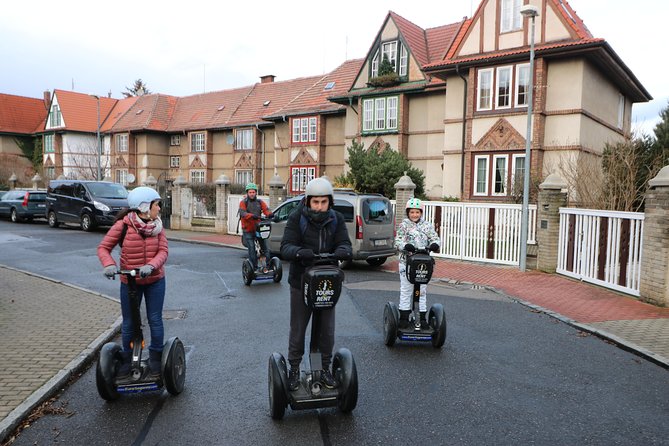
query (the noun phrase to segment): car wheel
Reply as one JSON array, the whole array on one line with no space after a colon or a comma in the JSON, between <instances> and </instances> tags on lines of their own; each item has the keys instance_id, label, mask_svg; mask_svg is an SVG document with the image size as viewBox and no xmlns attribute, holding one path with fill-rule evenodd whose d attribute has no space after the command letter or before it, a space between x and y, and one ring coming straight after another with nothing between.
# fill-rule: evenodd
<instances>
[{"instance_id":1,"label":"car wheel","mask_svg":"<svg viewBox=\"0 0 669 446\"><path fill-rule=\"evenodd\" d=\"M387 257L380 257L378 258L374 258L366 259L366 261L369 265L377 267L382 265L387 259Z\"/></svg>"},{"instance_id":2,"label":"car wheel","mask_svg":"<svg viewBox=\"0 0 669 446\"><path fill-rule=\"evenodd\" d=\"M47 216L48 220L48 225L52 228L57 228L59 225L56 215L54 211L49 211Z\"/></svg>"},{"instance_id":3,"label":"car wheel","mask_svg":"<svg viewBox=\"0 0 669 446\"><path fill-rule=\"evenodd\" d=\"M23 220L19 217L15 208L12 208L11 210L10 217L11 221L15 223L18 223L22 221Z\"/></svg>"},{"instance_id":4,"label":"car wheel","mask_svg":"<svg viewBox=\"0 0 669 446\"><path fill-rule=\"evenodd\" d=\"M93 226L92 220L90 214L84 213L81 217L81 229L84 231L88 232L92 230Z\"/></svg>"}]
</instances>

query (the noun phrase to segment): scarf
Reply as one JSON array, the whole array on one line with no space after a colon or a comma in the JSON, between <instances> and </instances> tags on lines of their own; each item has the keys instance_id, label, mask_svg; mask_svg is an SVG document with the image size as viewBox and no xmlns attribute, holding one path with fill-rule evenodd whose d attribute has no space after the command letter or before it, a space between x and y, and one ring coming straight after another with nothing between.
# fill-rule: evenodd
<instances>
[{"instance_id":1,"label":"scarf","mask_svg":"<svg viewBox=\"0 0 669 446\"><path fill-rule=\"evenodd\" d=\"M163 230L163 226L160 217L156 218L155 220L146 222L141 219L136 212L130 212L126 217L127 221L126 222L127 224L132 226L142 237L147 237L156 236Z\"/></svg>"}]
</instances>

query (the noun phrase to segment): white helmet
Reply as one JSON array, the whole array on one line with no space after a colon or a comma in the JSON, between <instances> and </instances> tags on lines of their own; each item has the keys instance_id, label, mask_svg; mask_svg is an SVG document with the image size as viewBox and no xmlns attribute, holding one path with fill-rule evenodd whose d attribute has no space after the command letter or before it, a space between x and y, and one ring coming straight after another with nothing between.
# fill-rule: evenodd
<instances>
[{"instance_id":1,"label":"white helmet","mask_svg":"<svg viewBox=\"0 0 669 446\"><path fill-rule=\"evenodd\" d=\"M129 207L130 209L134 209L144 213L148 211L152 202L161 199L161 198L157 191L150 187L142 186L143 187L138 187L130 191L127 198Z\"/></svg>"},{"instance_id":2,"label":"white helmet","mask_svg":"<svg viewBox=\"0 0 669 446\"><path fill-rule=\"evenodd\" d=\"M333 188L331 183L327 179L323 178L315 178L310 181L306 186L305 191L306 203L308 207L310 197L327 196L329 199L330 205L330 209L333 205Z\"/></svg>"}]
</instances>

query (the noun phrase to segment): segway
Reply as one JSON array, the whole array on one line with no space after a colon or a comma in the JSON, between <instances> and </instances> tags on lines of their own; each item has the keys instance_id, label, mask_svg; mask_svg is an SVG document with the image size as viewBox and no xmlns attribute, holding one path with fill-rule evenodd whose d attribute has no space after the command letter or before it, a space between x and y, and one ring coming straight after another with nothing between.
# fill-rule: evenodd
<instances>
[{"instance_id":1,"label":"segway","mask_svg":"<svg viewBox=\"0 0 669 446\"><path fill-rule=\"evenodd\" d=\"M344 275L331 254L317 254L314 266L305 271L303 282L304 298L305 304L312 309L311 326L311 342L309 360L310 369L301 371L299 388L294 391L289 391L286 359L279 353L275 352L270 356L268 371L270 416L276 420L282 419L288 405L294 410L311 409L325 407L337 407L344 413L351 412L356 407L358 395L358 382L356 365L351 352L346 348L338 349L333 358L332 368L334 377L338 384L337 388L329 389L321 385L320 380L322 369L321 354L317 349L321 314L319 310L333 308L336 304L340 296Z\"/></svg>"},{"instance_id":2,"label":"segway","mask_svg":"<svg viewBox=\"0 0 669 446\"><path fill-rule=\"evenodd\" d=\"M443 306L437 302L430 307L427 318L428 328L421 328L418 304L420 296L420 288L422 284L426 284L430 281L434 267L434 260L427 249L419 249L414 253L405 252L406 275L410 283L414 284L411 313L409 317L409 326L405 328L399 328L399 311L397 305L393 302L387 302L384 309L383 324L385 345L392 347L397 339L408 341L431 342L434 348L442 348L446 338L446 316Z\"/></svg>"},{"instance_id":3,"label":"segway","mask_svg":"<svg viewBox=\"0 0 669 446\"><path fill-rule=\"evenodd\" d=\"M141 325L140 304L137 293L136 277L140 270L123 270L116 273L126 275L128 282L128 293L131 309L131 321L133 336L131 343L132 351L131 373L129 377L122 380L117 379L117 373L122 361L121 354L121 345L112 342L106 343L101 349L96 370L96 381L97 389L101 397L108 401L117 400L121 394L149 392L160 390L164 387L171 395L178 395L183 391L185 379L186 367L185 349L181 340L177 337L173 337L166 341L164 345L161 360L161 376L157 379L151 378L147 359L142 359L144 344L143 334Z\"/></svg>"},{"instance_id":4,"label":"segway","mask_svg":"<svg viewBox=\"0 0 669 446\"><path fill-rule=\"evenodd\" d=\"M250 259L244 259L242 266L242 275L245 286L250 286L254 280L261 281L266 281L273 280L274 284L280 282L282 278L282 266L281 261L276 257L271 257L267 263L267 256L262 251L258 239L269 239L271 232L271 220L267 219L262 219L256 226L254 245L256 252L256 256L258 263L258 270L254 269Z\"/></svg>"}]
</instances>

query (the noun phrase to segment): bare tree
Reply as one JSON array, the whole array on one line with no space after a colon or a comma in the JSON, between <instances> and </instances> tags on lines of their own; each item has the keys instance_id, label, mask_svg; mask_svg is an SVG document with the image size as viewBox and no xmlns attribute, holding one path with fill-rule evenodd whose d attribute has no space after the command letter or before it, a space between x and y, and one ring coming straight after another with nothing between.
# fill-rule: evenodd
<instances>
[{"instance_id":1,"label":"bare tree","mask_svg":"<svg viewBox=\"0 0 669 446\"><path fill-rule=\"evenodd\" d=\"M568 186L569 195L569 200L571 204L582 208L597 209L602 209L604 204L604 179L601 164L601 157L597 155L589 153L582 152L573 154L573 156L561 156L557 165L556 173L564 179Z\"/></svg>"},{"instance_id":2,"label":"bare tree","mask_svg":"<svg viewBox=\"0 0 669 446\"><path fill-rule=\"evenodd\" d=\"M69 166L72 170L70 176L81 179L88 180L96 180L98 168L98 151L97 142L85 143L75 146L73 151L68 153L64 153L64 165L67 158ZM100 171L103 179L106 171L110 168L110 157L104 154L100 158Z\"/></svg>"}]
</instances>

